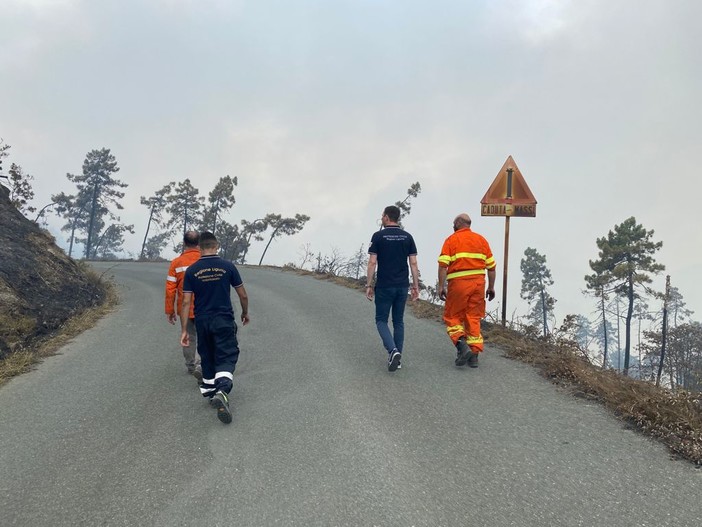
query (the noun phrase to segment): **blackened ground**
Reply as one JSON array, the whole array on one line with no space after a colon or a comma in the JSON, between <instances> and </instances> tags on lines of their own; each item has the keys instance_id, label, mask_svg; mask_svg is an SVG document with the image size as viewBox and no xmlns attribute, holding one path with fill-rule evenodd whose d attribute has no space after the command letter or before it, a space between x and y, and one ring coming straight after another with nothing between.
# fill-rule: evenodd
<instances>
[{"instance_id":1,"label":"blackened ground","mask_svg":"<svg viewBox=\"0 0 702 527\"><path fill-rule=\"evenodd\" d=\"M0 184L0 245L2 252L0 259L0 361L13 352L29 348L54 333L70 318L81 313L86 309L102 303L106 296L106 291L99 278L84 265L69 258L55 243L51 236L21 214L10 201L8 189Z\"/></svg>"}]
</instances>

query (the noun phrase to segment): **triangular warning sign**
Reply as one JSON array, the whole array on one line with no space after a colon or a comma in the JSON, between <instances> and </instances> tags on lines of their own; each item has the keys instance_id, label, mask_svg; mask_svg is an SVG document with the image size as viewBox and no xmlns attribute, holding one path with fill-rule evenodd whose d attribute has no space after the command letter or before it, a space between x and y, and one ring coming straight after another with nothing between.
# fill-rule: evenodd
<instances>
[{"instance_id":1,"label":"triangular warning sign","mask_svg":"<svg viewBox=\"0 0 702 527\"><path fill-rule=\"evenodd\" d=\"M515 162L511 156L509 156L481 201L482 204L499 203L532 204L536 204L537 202Z\"/></svg>"},{"instance_id":2,"label":"triangular warning sign","mask_svg":"<svg viewBox=\"0 0 702 527\"><path fill-rule=\"evenodd\" d=\"M535 216L537 202L519 169L511 156L509 156L481 201L482 207L482 215L519 216ZM488 205L513 205L516 207L488 207Z\"/></svg>"}]
</instances>

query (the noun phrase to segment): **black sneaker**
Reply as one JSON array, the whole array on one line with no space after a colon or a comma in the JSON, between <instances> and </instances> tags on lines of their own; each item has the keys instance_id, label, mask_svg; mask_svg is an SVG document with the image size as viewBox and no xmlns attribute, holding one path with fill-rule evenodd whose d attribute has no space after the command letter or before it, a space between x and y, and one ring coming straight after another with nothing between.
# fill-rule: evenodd
<instances>
[{"instance_id":1,"label":"black sneaker","mask_svg":"<svg viewBox=\"0 0 702 527\"><path fill-rule=\"evenodd\" d=\"M227 395L223 392L219 391L215 395L212 400L212 406L217 409L217 416L220 421L226 424L231 423L232 419L232 415L229 408L229 404Z\"/></svg>"},{"instance_id":2,"label":"black sneaker","mask_svg":"<svg viewBox=\"0 0 702 527\"><path fill-rule=\"evenodd\" d=\"M455 361L455 366L464 366L468 362L470 353L470 349L468 346L464 337L460 337L456 345L457 351L457 355Z\"/></svg>"},{"instance_id":3,"label":"black sneaker","mask_svg":"<svg viewBox=\"0 0 702 527\"><path fill-rule=\"evenodd\" d=\"M401 353L397 349L393 349L389 356L388 363L388 371L393 372L397 370L397 369L401 367Z\"/></svg>"},{"instance_id":4,"label":"black sneaker","mask_svg":"<svg viewBox=\"0 0 702 527\"><path fill-rule=\"evenodd\" d=\"M467 363L469 367L474 368L478 368L478 358L479 354L474 352L470 352L469 354Z\"/></svg>"}]
</instances>

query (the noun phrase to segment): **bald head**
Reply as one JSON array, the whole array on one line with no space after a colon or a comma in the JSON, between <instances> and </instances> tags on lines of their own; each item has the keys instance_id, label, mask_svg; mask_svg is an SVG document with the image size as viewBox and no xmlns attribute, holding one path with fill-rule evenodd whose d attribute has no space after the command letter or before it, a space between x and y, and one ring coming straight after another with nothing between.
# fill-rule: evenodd
<instances>
[{"instance_id":1,"label":"bald head","mask_svg":"<svg viewBox=\"0 0 702 527\"><path fill-rule=\"evenodd\" d=\"M471 226L471 220L470 216L466 213L462 213L457 216L454 220L453 227L454 227L454 231Z\"/></svg>"},{"instance_id":2,"label":"bald head","mask_svg":"<svg viewBox=\"0 0 702 527\"><path fill-rule=\"evenodd\" d=\"M185 246L190 248L197 247L199 243L199 233L196 231L187 231L184 235L183 241Z\"/></svg>"}]
</instances>

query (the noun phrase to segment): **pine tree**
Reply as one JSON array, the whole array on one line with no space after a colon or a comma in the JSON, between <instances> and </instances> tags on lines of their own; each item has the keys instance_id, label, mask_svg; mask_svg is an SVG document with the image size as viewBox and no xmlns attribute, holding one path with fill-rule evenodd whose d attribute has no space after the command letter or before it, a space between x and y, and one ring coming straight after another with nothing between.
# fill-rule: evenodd
<instances>
[{"instance_id":1,"label":"pine tree","mask_svg":"<svg viewBox=\"0 0 702 527\"><path fill-rule=\"evenodd\" d=\"M245 242L239 229L238 225L234 225L224 220L221 220L218 226L218 232L217 237L220 244L220 253L223 258L233 261L237 261L241 256L245 247Z\"/></svg>"},{"instance_id":2,"label":"pine tree","mask_svg":"<svg viewBox=\"0 0 702 527\"><path fill-rule=\"evenodd\" d=\"M202 222L202 211L204 204L204 197L199 195L199 190L192 185L189 178L177 184L173 183L174 187L172 193L167 196L167 204L165 210L170 216L167 224L172 233L175 234L179 231L181 225L183 235L190 229L194 229L198 230Z\"/></svg>"},{"instance_id":3,"label":"pine tree","mask_svg":"<svg viewBox=\"0 0 702 527\"><path fill-rule=\"evenodd\" d=\"M695 313L691 310L686 308L686 303L683 299L683 296L677 287L672 286L671 285L669 295L670 293L668 309L671 321L670 325L674 327L681 323L685 322Z\"/></svg>"},{"instance_id":4,"label":"pine tree","mask_svg":"<svg viewBox=\"0 0 702 527\"><path fill-rule=\"evenodd\" d=\"M396 202L395 204L400 210L401 214L401 218L406 216L410 214L411 210L411 198L416 198L421 191L421 186L419 182L416 182L407 189L407 196L401 201Z\"/></svg>"},{"instance_id":5,"label":"pine tree","mask_svg":"<svg viewBox=\"0 0 702 527\"><path fill-rule=\"evenodd\" d=\"M11 146L0 139L0 177L6 180L6 183L10 191L10 200L15 207L24 215L35 212L36 208L29 204L34 198L34 193L31 182L34 179L32 175L24 173L22 167L13 162L10 166L7 175L3 174L2 166L4 158L8 157Z\"/></svg>"},{"instance_id":6,"label":"pine tree","mask_svg":"<svg viewBox=\"0 0 702 527\"><path fill-rule=\"evenodd\" d=\"M66 220L66 223L61 227L61 231L70 232L68 257L71 257L75 239L78 232L87 230L88 224L88 217L87 208L90 201L90 197L86 192L69 195L63 192L51 196L52 201L56 206L55 212Z\"/></svg>"},{"instance_id":7,"label":"pine tree","mask_svg":"<svg viewBox=\"0 0 702 527\"><path fill-rule=\"evenodd\" d=\"M217 229L221 220L221 215L230 209L235 203L234 188L238 183L237 177L232 178L228 175L221 178L209 194L208 198L208 202L203 219L203 229L208 230L219 236Z\"/></svg>"},{"instance_id":8,"label":"pine tree","mask_svg":"<svg viewBox=\"0 0 702 527\"><path fill-rule=\"evenodd\" d=\"M119 223L113 223L103 230L94 245L92 259L113 259L117 257L117 253L121 252L124 241L124 232L134 233L134 229L133 225L126 225Z\"/></svg>"},{"instance_id":9,"label":"pine tree","mask_svg":"<svg viewBox=\"0 0 702 527\"><path fill-rule=\"evenodd\" d=\"M603 351L603 357L602 366L604 370L608 367L609 337L611 334L611 325L607 317L606 305L609 299L606 288L607 284L606 282L608 278L601 273L594 273L596 274L586 276L586 291L598 300L599 322L597 337Z\"/></svg>"},{"instance_id":10,"label":"pine tree","mask_svg":"<svg viewBox=\"0 0 702 527\"><path fill-rule=\"evenodd\" d=\"M596 242L599 249L599 259L588 262L594 274L585 277L587 284L600 284L604 290L608 290L627 301L623 374L628 376L631 346L631 328L635 302L639 297L639 291L645 291L647 284L651 283L651 274L657 274L665 268L662 264L656 263L653 256L662 246L662 242L651 241L655 231L648 231L632 217L611 229L606 237L598 238Z\"/></svg>"},{"instance_id":11,"label":"pine tree","mask_svg":"<svg viewBox=\"0 0 702 527\"><path fill-rule=\"evenodd\" d=\"M34 178L29 174L25 174L23 170L19 165L12 163L9 171L10 193L10 200L22 214L33 213L37 209L28 203L34 199L34 193L31 182Z\"/></svg>"},{"instance_id":12,"label":"pine tree","mask_svg":"<svg viewBox=\"0 0 702 527\"><path fill-rule=\"evenodd\" d=\"M148 207L150 212L146 230L140 253L140 259L145 258L146 245L152 222L159 226L162 226L163 218L163 212L166 206L168 199L173 187L173 183L169 183L159 190L154 193L154 195L148 198L141 196L140 203ZM152 239L152 244L158 241L165 243L165 237ZM154 252L153 246L150 252ZM160 248L158 252L160 253Z\"/></svg>"},{"instance_id":13,"label":"pine tree","mask_svg":"<svg viewBox=\"0 0 702 527\"><path fill-rule=\"evenodd\" d=\"M259 261L259 265L261 265L267 251L274 238L284 235L293 235L302 230L306 222L309 221L310 217L302 214L296 214L294 218L284 218L279 214L270 213L264 219L265 224L273 229L271 233L267 244Z\"/></svg>"},{"instance_id":14,"label":"pine tree","mask_svg":"<svg viewBox=\"0 0 702 527\"><path fill-rule=\"evenodd\" d=\"M156 234L150 237L146 242L146 244L142 254L142 259L151 260L156 260L161 258L161 252L165 246L166 246L171 235L169 232L161 232L163 233Z\"/></svg>"},{"instance_id":15,"label":"pine tree","mask_svg":"<svg viewBox=\"0 0 702 527\"><path fill-rule=\"evenodd\" d=\"M554 284L550 271L546 265L546 257L532 248L527 248L524 253L524 257L519 264L522 272L521 298L527 301L531 307L529 318L534 325L542 325L544 337L548 334L548 318L553 316L554 305L556 301L550 294L546 288Z\"/></svg>"},{"instance_id":16,"label":"pine tree","mask_svg":"<svg viewBox=\"0 0 702 527\"><path fill-rule=\"evenodd\" d=\"M118 210L124 207L117 201L124 197L124 193L117 189L129 186L111 176L119 171L115 157L111 153L109 148L89 151L84 161L81 175L67 174L67 178L76 184L80 195L88 195L90 200L87 204L86 208L88 219L85 231L86 235L85 242L85 257L89 257L93 249L93 244L98 232L97 225L103 218L107 214L114 217L109 210L109 204L114 205Z\"/></svg>"},{"instance_id":17,"label":"pine tree","mask_svg":"<svg viewBox=\"0 0 702 527\"><path fill-rule=\"evenodd\" d=\"M255 241L263 241L264 239L262 233L266 231L268 226L264 218L260 218L250 222L246 220L241 220L242 228L240 236L241 240L241 250L239 263L245 264L247 254L250 247L252 237Z\"/></svg>"}]
</instances>

